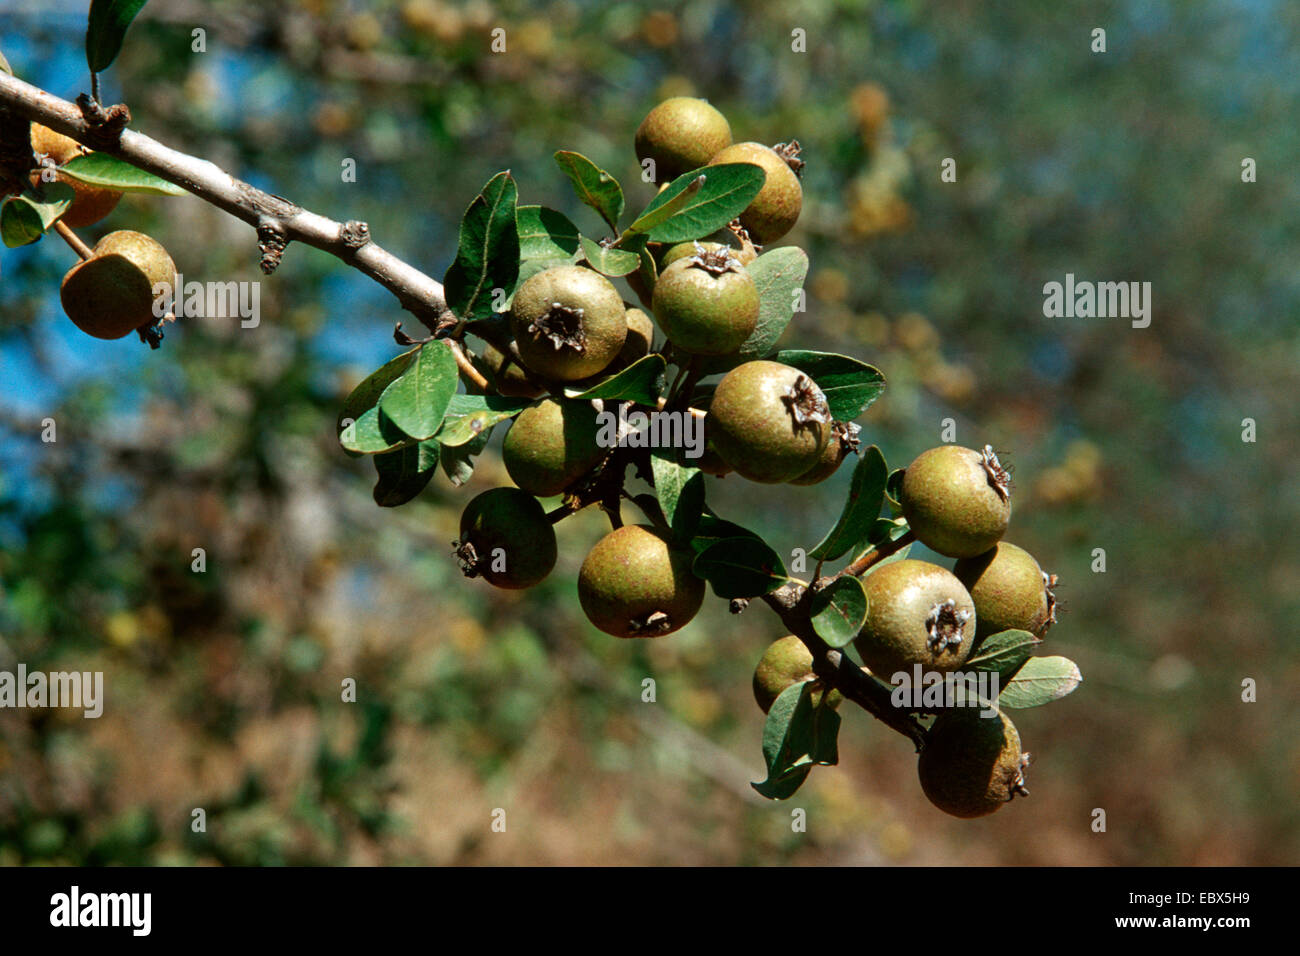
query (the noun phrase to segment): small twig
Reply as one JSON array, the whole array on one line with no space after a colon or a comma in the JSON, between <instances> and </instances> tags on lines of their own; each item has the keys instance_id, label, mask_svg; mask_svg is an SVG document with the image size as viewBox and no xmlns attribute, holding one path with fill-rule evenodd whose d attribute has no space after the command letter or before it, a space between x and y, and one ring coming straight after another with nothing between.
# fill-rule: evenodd
<instances>
[{"instance_id":1,"label":"small twig","mask_svg":"<svg viewBox=\"0 0 1300 956\"><path fill-rule=\"evenodd\" d=\"M471 363L461 343L452 338L446 338L462 376L478 387L487 390L491 387L488 381Z\"/></svg>"},{"instance_id":2,"label":"small twig","mask_svg":"<svg viewBox=\"0 0 1300 956\"><path fill-rule=\"evenodd\" d=\"M915 534L910 530L892 542L884 542L866 553L838 573L835 577L849 575L860 577L873 566L888 557L915 541Z\"/></svg>"},{"instance_id":3,"label":"small twig","mask_svg":"<svg viewBox=\"0 0 1300 956\"><path fill-rule=\"evenodd\" d=\"M55 230L82 260L90 260L94 255L93 250L82 241L70 227L61 220L57 220L54 226Z\"/></svg>"}]
</instances>

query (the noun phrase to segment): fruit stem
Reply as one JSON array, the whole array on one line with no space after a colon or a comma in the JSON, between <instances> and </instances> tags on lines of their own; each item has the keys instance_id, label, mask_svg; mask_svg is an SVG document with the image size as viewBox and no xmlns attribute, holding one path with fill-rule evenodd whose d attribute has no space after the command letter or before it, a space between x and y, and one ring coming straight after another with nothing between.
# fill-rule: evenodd
<instances>
[{"instance_id":1,"label":"fruit stem","mask_svg":"<svg viewBox=\"0 0 1300 956\"><path fill-rule=\"evenodd\" d=\"M55 230L82 260L88 260L94 257L93 250L82 241L71 228L66 225L62 220L57 220L54 225Z\"/></svg>"},{"instance_id":2,"label":"fruit stem","mask_svg":"<svg viewBox=\"0 0 1300 956\"><path fill-rule=\"evenodd\" d=\"M842 570L835 576L849 575L860 577L872 567L915 541L915 534L910 530L892 542L884 542L867 552Z\"/></svg>"},{"instance_id":3,"label":"fruit stem","mask_svg":"<svg viewBox=\"0 0 1300 956\"><path fill-rule=\"evenodd\" d=\"M446 338L462 377L483 389L488 390L492 387L487 380L470 362L461 343L453 338Z\"/></svg>"}]
</instances>

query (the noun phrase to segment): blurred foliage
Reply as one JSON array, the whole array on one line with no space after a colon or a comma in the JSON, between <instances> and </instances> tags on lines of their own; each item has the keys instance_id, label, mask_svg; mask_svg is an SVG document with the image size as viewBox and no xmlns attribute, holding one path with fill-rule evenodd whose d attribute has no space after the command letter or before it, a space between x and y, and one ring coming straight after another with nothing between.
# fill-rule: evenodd
<instances>
[{"instance_id":1,"label":"blurred foliage","mask_svg":"<svg viewBox=\"0 0 1300 956\"><path fill-rule=\"evenodd\" d=\"M802 0L787 4L292 0L282 4L188 1L147 6L105 82L105 99L130 103L135 127L327 215L368 220L378 241L438 276L454 253L458 217L491 173L511 168L526 202L548 202L591 229L550 155L578 149L623 180L632 206L649 198L630 147L635 124L659 96L695 92L721 107L739 139L801 142L806 160L804 218L789 239L811 253L810 309L786 339L857 355L883 369L891 385L863 423L894 467L937 442L941 419L955 418L961 443L1009 449L1019 478L1012 537L1062 577L1066 613L1048 643L1079 662L1087 680L1068 701L1017 720L1034 764L1030 799L976 824L944 818L922 798L910 745L860 713L846 714L839 769L817 770L795 802L810 811L807 834L790 832L790 806L757 800L762 716L749 698L749 670L780 625L758 606L735 619L715 600L689 629L657 643L618 642L593 631L576 606L573 577L602 520L587 512L562 525L560 566L540 588L518 596L459 578L449 547L467 494L507 480L491 448L467 490L437 478L416 502L392 513L373 507L371 463L344 457L332 437L336 407L354 383L394 351L390 329L403 316L387 293L328 257L296 246L263 289L261 326L198 319L170 331L162 349L85 339L60 315L56 287L71 255L54 238L0 256L0 668L104 670L107 704L98 721L65 711L0 710L0 863L1291 863L1300 857L1300 752L1292 709L1300 666L1293 630L1300 579L1297 431L1296 182L1284 174L1295 151L1299 7L1265 0L993 5ZM253 232L194 199L131 198L97 229L141 228L163 241L188 279L257 280ZM65 97L85 88L82 9L0 3L0 48L19 75ZM848 469L815 489L714 481L715 507L786 548L811 547L836 518ZM1116 319L1044 319L1041 286L1069 272L1083 279L1151 281L1156 312L1146 331ZM1089 53L1090 30L1107 28L1108 53ZM1240 182L1244 156L1258 161L1259 183ZM358 704L338 702L346 677L358 681ZM1259 703L1240 703L1246 677L1259 682ZM957 159L957 183L939 181L944 157ZM1095 807L1107 809L1108 833L1088 829ZM1258 443L1241 442L1242 419L1258 422ZM657 704L640 703L644 678L657 681ZM507 52L489 52L494 27L506 29ZM339 181L344 158L357 160L357 183ZM190 52L194 27L206 29L207 53ZM56 420L58 442L40 441L42 419ZM790 51L794 28L807 31L807 54ZM190 572L193 548L206 550L207 572ZM1096 547L1107 550L1107 573L1090 572ZM190 831L192 809L205 809L206 833ZM496 807L508 812L505 834L489 828Z\"/></svg>"}]
</instances>

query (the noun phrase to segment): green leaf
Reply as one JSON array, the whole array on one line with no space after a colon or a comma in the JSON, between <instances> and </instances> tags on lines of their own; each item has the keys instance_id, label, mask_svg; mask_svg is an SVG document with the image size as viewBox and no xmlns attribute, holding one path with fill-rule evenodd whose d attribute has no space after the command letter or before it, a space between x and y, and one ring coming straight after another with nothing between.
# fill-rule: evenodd
<instances>
[{"instance_id":1,"label":"green leaf","mask_svg":"<svg viewBox=\"0 0 1300 956\"><path fill-rule=\"evenodd\" d=\"M886 484L885 494L887 499L893 506L898 507L900 504L901 486L905 468L898 468L891 472L888 477Z\"/></svg>"},{"instance_id":2,"label":"green leaf","mask_svg":"<svg viewBox=\"0 0 1300 956\"><path fill-rule=\"evenodd\" d=\"M571 181L579 199L600 214L613 231L618 231L618 221L624 212L624 196L621 186L613 176L593 163L583 155L575 152L562 150L555 153L554 158L560 168Z\"/></svg>"},{"instance_id":3,"label":"green leaf","mask_svg":"<svg viewBox=\"0 0 1300 956\"><path fill-rule=\"evenodd\" d=\"M746 270L755 283L760 297L760 311L755 330L733 355L705 360L705 369L709 374L727 371L741 363L770 356L794 315L795 295L802 287L809 267L808 255L799 247L787 246L766 252L749 265Z\"/></svg>"},{"instance_id":4,"label":"green leaf","mask_svg":"<svg viewBox=\"0 0 1300 956\"><path fill-rule=\"evenodd\" d=\"M862 540L858 542L852 550L852 563L856 561L885 542L893 542L907 534L910 528L904 519L877 518L868 528ZM892 561L903 559L912 547L908 545L878 563L872 570Z\"/></svg>"},{"instance_id":5,"label":"green leaf","mask_svg":"<svg viewBox=\"0 0 1300 956\"><path fill-rule=\"evenodd\" d=\"M855 638L865 623L868 611L868 598L860 581L854 576L844 576L836 579L828 586L814 592L811 601L811 622L815 631L828 645L838 648L845 646Z\"/></svg>"},{"instance_id":6,"label":"green leaf","mask_svg":"<svg viewBox=\"0 0 1300 956\"><path fill-rule=\"evenodd\" d=\"M375 406L362 413L351 426L344 428L340 435L340 442L346 451L361 455L386 453L416 442L385 416L379 407Z\"/></svg>"},{"instance_id":7,"label":"green leaf","mask_svg":"<svg viewBox=\"0 0 1300 956\"><path fill-rule=\"evenodd\" d=\"M128 28L147 0L91 0L86 38L86 52L89 68L92 73L101 72L110 66L120 51Z\"/></svg>"},{"instance_id":8,"label":"green leaf","mask_svg":"<svg viewBox=\"0 0 1300 956\"><path fill-rule=\"evenodd\" d=\"M757 792L770 799L785 799L796 791L814 765L833 765L838 762L837 739L841 719L832 708L812 706L812 683L804 681L787 687L773 704L765 722L762 746L768 777L761 783L751 784Z\"/></svg>"},{"instance_id":9,"label":"green leaf","mask_svg":"<svg viewBox=\"0 0 1300 956\"><path fill-rule=\"evenodd\" d=\"M2 53L0 53L0 70L2 70L10 75L14 75L12 68Z\"/></svg>"},{"instance_id":10,"label":"green leaf","mask_svg":"<svg viewBox=\"0 0 1300 956\"><path fill-rule=\"evenodd\" d=\"M627 401L653 406L666 388L666 361L660 354L645 355L624 370L585 390L565 389L565 397L575 399L597 399Z\"/></svg>"},{"instance_id":11,"label":"green leaf","mask_svg":"<svg viewBox=\"0 0 1300 956\"><path fill-rule=\"evenodd\" d=\"M873 445L869 447L859 460L852 475L848 498L835 526L808 555L816 560L837 560L859 542L879 515L888 473L884 458L878 447Z\"/></svg>"},{"instance_id":12,"label":"green leaf","mask_svg":"<svg viewBox=\"0 0 1300 956\"><path fill-rule=\"evenodd\" d=\"M680 193L692 188L697 178L703 174L705 181L677 212L646 232L650 242L675 243L703 238L720 230L743 212L764 185L766 173L759 167L744 162L707 167L680 176L655 197L638 218L643 219L654 214L663 206L675 200Z\"/></svg>"},{"instance_id":13,"label":"green leaf","mask_svg":"<svg viewBox=\"0 0 1300 956\"><path fill-rule=\"evenodd\" d=\"M879 370L861 361L842 355L800 350L785 350L777 353L773 360L794 367L808 374L825 394L834 418L846 422L855 418L874 402L885 389L885 378Z\"/></svg>"},{"instance_id":14,"label":"green leaf","mask_svg":"<svg viewBox=\"0 0 1300 956\"><path fill-rule=\"evenodd\" d=\"M435 437L438 442L447 446L458 446L468 443L490 430L496 424L512 417L531 403L531 399L509 397L497 395L465 395L457 394L452 397L442 424Z\"/></svg>"},{"instance_id":15,"label":"green leaf","mask_svg":"<svg viewBox=\"0 0 1300 956\"><path fill-rule=\"evenodd\" d=\"M411 438L421 441L431 438L439 429L459 382L458 367L449 343L444 340L437 340L421 347L411 362L401 375L386 388L379 399L379 406L385 416Z\"/></svg>"},{"instance_id":16,"label":"green leaf","mask_svg":"<svg viewBox=\"0 0 1300 956\"><path fill-rule=\"evenodd\" d=\"M521 259L560 260L572 260L576 258L581 236L577 227L568 218L558 211L538 205L517 206L516 215Z\"/></svg>"},{"instance_id":17,"label":"green leaf","mask_svg":"<svg viewBox=\"0 0 1300 956\"><path fill-rule=\"evenodd\" d=\"M716 595L722 598L751 598L774 591L788 580L785 568L776 552L760 539L746 536L722 539L710 545L697 555L693 567L694 573L711 584Z\"/></svg>"},{"instance_id":18,"label":"green leaf","mask_svg":"<svg viewBox=\"0 0 1300 956\"><path fill-rule=\"evenodd\" d=\"M692 547L698 554L722 539L745 538L762 544L762 538L757 534L739 525L719 517L706 506L698 524L695 535L691 542Z\"/></svg>"},{"instance_id":19,"label":"green leaf","mask_svg":"<svg viewBox=\"0 0 1300 956\"><path fill-rule=\"evenodd\" d=\"M60 172L85 183L108 188L121 192L129 192L176 196L187 195L186 190L113 156L99 151L73 158L59 168Z\"/></svg>"},{"instance_id":20,"label":"green leaf","mask_svg":"<svg viewBox=\"0 0 1300 956\"><path fill-rule=\"evenodd\" d=\"M495 175L471 203L461 223L457 257L446 273L444 281L447 304L461 319L472 320L486 318L493 314L492 301L494 289L501 289L507 297L512 294L519 275L520 241L516 215L517 187L508 170Z\"/></svg>"},{"instance_id":21,"label":"green leaf","mask_svg":"<svg viewBox=\"0 0 1300 956\"><path fill-rule=\"evenodd\" d=\"M454 446L443 444L439 445L439 459L443 471L455 486L463 486L473 474L473 464L472 459L483 451L489 440L493 429L489 428L470 441L463 444Z\"/></svg>"},{"instance_id":22,"label":"green leaf","mask_svg":"<svg viewBox=\"0 0 1300 956\"><path fill-rule=\"evenodd\" d=\"M1082 682L1082 676L1076 664L1063 656L1030 657L1003 688L998 699L999 706L1013 708L1025 708L1042 705L1068 695Z\"/></svg>"},{"instance_id":23,"label":"green leaf","mask_svg":"<svg viewBox=\"0 0 1300 956\"><path fill-rule=\"evenodd\" d=\"M692 538L702 516L705 498L704 475L699 469L683 465L677 461L675 451L670 449L654 449L651 460L656 495L666 521L678 540L684 542Z\"/></svg>"},{"instance_id":24,"label":"green leaf","mask_svg":"<svg viewBox=\"0 0 1300 956\"><path fill-rule=\"evenodd\" d=\"M418 349L412 349L397 356L368 376L354 388L344 402L336 423L336 430L340 433L341 439L347 423L356 421L367 411L376 407L383 392L391 383L399 377L413 359Z\"/></svg>"},{"instance_id":25,"label":"green leaf","mask_svg":"<svg viewBox=\"0 0 1300 956\"><path fill-rule=\"evenodd\" d=\"M1007 630L989 636L980 643L965 665L971 670L997 672L1005 684L1032 655L1033 651L1042 641L1029 632L1022 630Z\"/></svg>"},{"instance_id":26,"label":"green leaf","mask_svg":"<svg viewBox=\"0 0 1300 956\"><path fill-rule=\"evenodd\" d=\"M617 248L607 248L586 237L582 237L581 244L584 257L591 267L605 276L614 278L626 276L639 269L641 261L639 251Z\"/></svg>"},{"instance_id":27,"label":"green leaf","mask_svg":"<svg viewBox=\"0 0 1300 956\"><path fill-rule=\"evenodd\" d=\"M43 183L43 196L30 189L9 198L0 207L0 237L6 247L14 248L32 243L39 239L69 207L76 195L67 183Z\"/></svg>"},{"instance_id":28,"label":"green leaf","mask_svg":"<svg viewBox=\"0 0 1300 956\"><path fill-rule=\"evenodd\" d=\"M377 455L373 459L378 477L373 493L374 500L380 507L397 507L415 498L431 480L439 461L439 449L436 442L427 441L405 446L395 451Z\"/></svg>"},{"instance_id":29,"label":"green leaf","mask_svg":"<svg viewBox=\"0 0 1300 956\"><path fill-rule=\"evenodd\" d=\"M705 178L702 174L697 176L682 189L665 202L656 205L653 201L626 231L628 235L638 235L646 233L682 210L704 185ZM664 192L671 192L671 188Z\"/></svg>"}]
</instances>

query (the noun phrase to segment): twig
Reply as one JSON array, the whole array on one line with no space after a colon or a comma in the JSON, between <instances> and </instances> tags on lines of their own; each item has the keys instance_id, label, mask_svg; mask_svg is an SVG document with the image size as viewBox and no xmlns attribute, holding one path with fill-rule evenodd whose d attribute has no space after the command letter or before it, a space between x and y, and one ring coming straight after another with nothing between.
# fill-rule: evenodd
<instances>
[{"instance_id":1,"label":"twig","mask_svg":"<svg viewBox=\"0 0 1300 956\"><path fill-rule=\"evenodd\" d=\"M94 254L92 249L83 242L70 227L61 220L57 220L54 226L55 230L82 260L90 260Z\"/></svg>"}]
</instances>

